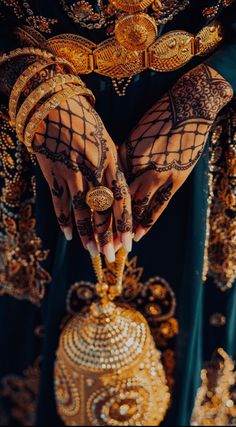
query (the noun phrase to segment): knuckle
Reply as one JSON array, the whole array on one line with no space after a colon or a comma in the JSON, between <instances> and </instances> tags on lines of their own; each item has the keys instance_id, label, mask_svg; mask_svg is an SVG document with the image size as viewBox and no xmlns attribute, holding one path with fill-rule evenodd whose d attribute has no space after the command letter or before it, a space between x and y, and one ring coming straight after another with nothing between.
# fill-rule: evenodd
<instances>
[{"instance_id":1,"label":"knuckle","mask_svg":"<svg viewBox=\"0 0 236 427\"><path fill-rule=\"evenodd\" d=\"M98 236L99 245L102 247L103 247L109 243L113 240L113 234L111 230L112 229L107 229L107 230L103 232L99 232L97 236Z\"/></svg>"},{"instance_id":2,"label":"knuckle","mask_svg":"<svg viewBox=\"0 0 236 427\"><path fill-rule=\"evenodd\" d=\"M61 227L65 227L71 224L71 219L70 215L67 215L63 212L61 212L59 216L57 218L58 222Z\"/></svg>"},{"instance_id":3,"label":"knuckle","mask_svg":"<svg viewBox=\"0 0 236 427\"><path fill-rule=\"evenodd\" d=\"M91 239L93 236L93 229L91 219L88 217L84 218L78 218L76 222L77 229L79 234L82 239L82 237L84 238Z\"/></svg>"}]
</instances>

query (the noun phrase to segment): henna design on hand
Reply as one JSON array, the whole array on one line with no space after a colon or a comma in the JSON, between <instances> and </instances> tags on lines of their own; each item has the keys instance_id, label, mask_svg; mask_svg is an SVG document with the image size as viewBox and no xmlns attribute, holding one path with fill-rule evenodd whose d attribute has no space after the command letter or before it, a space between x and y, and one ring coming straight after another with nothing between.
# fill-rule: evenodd
<instances>
[{"instance_id":1,"label":"henna design on hand","mask_svg":"<svg viewBox=\"0 0 236 427\"><path fill-rule=\"evenodd\" d=\"M141 225L144 228L151 228L153 225L155 221L155 215L158 211L164 204L168 202L172 195L173 183L172 181L171 181L160 187L152 198L151 203L148 197L146 197L142 200L140 200L136 201L135 206L137 206L137 202L145 208L139 216L135 218L137 223Z\"/></svg>"},{"instance_id":2,"label":"henna design on hand","mask_svg":"<svg viewBox=\"0 0 236 427\"><path fill-rule=\"evenodd\" d=\"M58 222L60 226L64 228L65 227L69 226L71 224L71 220L70 216L67 216L62 212L59 217L57 217Z\"/></svg>"},{"instance_id":3,"label":"henna design on hand","mask_svg":"<svg viewBox=\"0 0 236 427\"><path fill-rule=\"evenodd\" d=\"M128 184L127 183L123 172L118 168L117 167L116 178L115 180L112 180L112 185L111 189L113 193L115 201L119 201L126 198L128 196L129 192Z\"/></svg>"},{"instance_id":4,"label":"henna design on hand","mask_svg":"<svg viewBox=\"0 0 236 427\"><path fill-rule=\"evenodd\" d=\"M69 169L75 172L81 172L87 180L91 182L95 185L98 184L102 177L108 148L103 124L99 116L86 99L82 97L78 97L69 102L65 101L64 105L59 106L49 114L44 123L43 129L38 130L33 143L33 147L35 152L44 156L54 162L59 162L65 165Z\"/></svg>"},{"instance_id":5,"label":"henna design on hand","mask_svg":"<svg viewBox=\"0 0 236 427\"><path fill-rule=\"evenodd\" d=\"M231 99L233 95L232 89L229 83L207 66L202 64L183 76L175 85L144 117L133 131L130 138L127 143L127 165L129 182L131 182L137 177L149 170L154 170L158 172L167 171L173 169L181 171L190 169L198 160L202 152L211 126L217 114Z\"/></svg>"},{"instance_id":6,"label":"henna design on hand","mask_svg":"<svg viewBox=\"0 0 236 427\"><path fill-rule=\"evenodd\" d=\"M79 231L80 236L87 237L89 241L90 240L91 240L93 236L93 229L92 225L91 218L83 218L85 219L77 220L76 226L77 224L78 233Z\"/></svg>"},{"instance_id":7,"label":"henna design on hand","mask_svg":"<svg viewBox=\"0 0 236 427\"><path fill-rule=\"evenodd\" d=\"M80 210L87 209L86 198L86 191L78 191L76 195L74 195L73 200L73 206L75 210Z\"/></svg>"},{"instance_id":8,"label":"henna design on hand","mask_svg":"<svg viewBox=\"0 0 236 427\"><path fill-rule=\"evenodd\" d=\"M150 201L150 194L149 194L142 199L134 199L132 207L133 217L134 223L140 223L142 219L144 213Z\"/></svg>"},{"instance_id":9,"label":"henna design on hand","mask_svg":"<svg viewBox=\"0 0 236 427\"><path fill-rule=\"evenodd\" d=\"M173 186L173 182L172 182L168 184L159 188L154 198L155 203L160 205L161 206L165 204L170 198L172 193ZM154 208L155 210L155 207Z\"/></svg>"},{"instance_id":10,"label":"henna design on hand","mask_svg":"<svg viewBox=\"0 0 236 427\"><path fill-rule=\"evenodd\" d=\"M57 179L53 171L52 172L53 178L53 182L52 193L56 198L61 199L64 193L64 189L63 185L61 185L59 184Z\"/></svg>"},{"instance_id":11,"label":"henna design on hand","mask_svg":"<svg viewBox=\"0 0 236 427\"><path fill-rule=\"evenodd\" d=\"M98 233L98 240L100 247L103 247L108 244L113 240L113 234L111 230L109 229L104 232Z\"/></svg>"},{"instance_id":12,"label":"henna design on hand","mask_svg":"<svg viewBox=\"0 0 236 427\"><path fill-rule=\"evenodd\" d=\"M117 224L117 230L122 233L129 232L133 231L132 230L132 216L127 209L125 205L124 204L121 218L122 219L118 219Z\"/></svg>"}]
</instances>

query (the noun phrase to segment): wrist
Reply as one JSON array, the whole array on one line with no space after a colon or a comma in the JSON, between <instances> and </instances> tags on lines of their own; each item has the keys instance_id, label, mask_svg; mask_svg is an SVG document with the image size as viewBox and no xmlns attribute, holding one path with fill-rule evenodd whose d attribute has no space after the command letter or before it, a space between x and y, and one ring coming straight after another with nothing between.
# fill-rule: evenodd
<instances>
[{"instance_id":1,"label":"wrist","mask_svg":"<svg viewBox=\"0 0 236 427\"><path fill-rule=\"evenodd\" d=\"M215 70L211 67L207 65L207 67L212 77L213 81L217 81L219 82L218 86L216 85L217 90L218 88L218 95L222 97L222 102L224 102L224 106L225 106L233 99L234 93L233 89L230 83L222 76Z\"/></svg>"},{"instance_id":2,"label":"wrist","mask_svg":"<svg viewBox=\"0 0 236 427\"><path fill-rule=\"evenodd\" d=\"M201 64L181 77L170 91L170 98L175 110L175 119L176 123L180 122L187 119L197 120L202 119L208 121L209 124L213 123L220 110L229 103L233 96L233 90L230 84L214 70L205 64Z\"/></svg>"}]
</instances>

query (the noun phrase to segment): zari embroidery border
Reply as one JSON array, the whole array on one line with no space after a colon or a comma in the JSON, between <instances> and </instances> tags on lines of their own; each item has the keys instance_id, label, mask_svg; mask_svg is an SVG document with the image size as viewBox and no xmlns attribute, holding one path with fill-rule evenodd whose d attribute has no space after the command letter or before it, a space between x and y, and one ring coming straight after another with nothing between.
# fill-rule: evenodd
<instances>
[{"instance_id":1,"label":"zari embroidery border","mask_svg":"<svg viewBox=\"0 0 236 427\"><path fill-rule=\"evenodd\" d=\"M208 276L213 278L220 290L225 291L231 288L236 278L236 103L234 102L223 114L219 116L212 131L210 140L211 144L211 150L209 170L209 193L207 219L207 236L205 246L205 258L203 276L204 282Z\"/></svg>"},{"instance_id":2,"label":"zari embroidery border","mask_svg":"<svg viewBox=\"0 0 236 427\"><path fill-rule=\"evenodd\" d=\"M36 234L36 220L34 217L34 213L36 190L35 178L32 174L32 168L31 161L23 145L17 141L14 130L10 125L6 107L2 106L0 109L0 157L1 161L0 182L0 295L9 295L19 299L25 299L30 301L35 304L38 304L45 294L46 286L51 280L50 276L41 265L42 261L46 260L48 252L42 249L41 240Z\"/></svg>"}]
</instances>

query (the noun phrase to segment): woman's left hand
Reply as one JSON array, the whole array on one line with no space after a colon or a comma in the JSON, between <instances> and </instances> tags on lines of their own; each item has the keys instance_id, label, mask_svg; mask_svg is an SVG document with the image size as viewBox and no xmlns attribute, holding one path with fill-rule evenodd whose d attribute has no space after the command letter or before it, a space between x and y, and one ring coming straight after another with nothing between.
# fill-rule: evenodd
<instances>
[{"instance_id":1,"label":"woman's left hand","mask_svg":"<svg viewBox=\"0 0 236 427\"><path fill-rule=\"evenodd\" d=\"M126 171L132 199L135 240L139 241L153 225L167 206L171 198L186 180L200 157L202 153L212 125L218 113L233 98L233 91L231 85L225 80L217 72L206 65L202 64L181 77L170 91L148 111L132 132L127 142L120 147L120 159Z\"/></svg>"}]
</instances>

